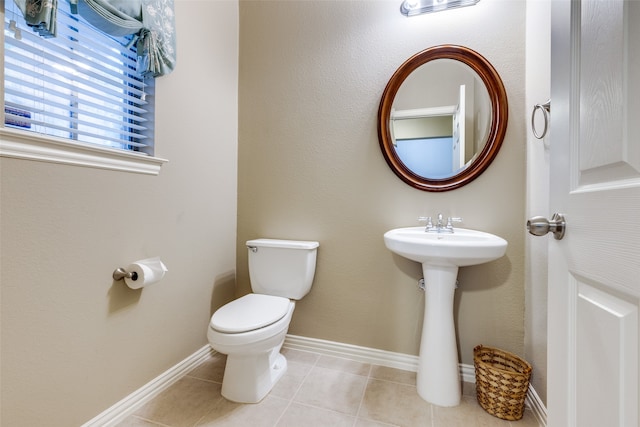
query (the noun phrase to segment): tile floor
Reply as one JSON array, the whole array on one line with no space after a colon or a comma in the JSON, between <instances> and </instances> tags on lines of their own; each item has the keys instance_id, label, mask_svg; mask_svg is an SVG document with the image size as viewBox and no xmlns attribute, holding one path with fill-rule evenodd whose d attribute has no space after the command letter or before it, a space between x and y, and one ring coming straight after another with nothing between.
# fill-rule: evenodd
<instances>
[{"instance_id":1,"label":"tile floor","mask_svg":"<svg viewBox=\"0 0 640 427\"><path fill-rule=\"evenodd\" d=\"M118 427L189 427L202 426L267 427L379 427L387 426L456 427L538 427L535 416L527 409L522 420L511 422L501 420L486 413L476 402L473 385L465 384L462 404L454 408L444 408L431 405L418 397L415 385L415 373L411 372L301 351L282 349L288 361L288 371L264 400L257 404L240 404L227 401L220 393L226 356L215 354L119 424Z\"/></svg>"}]
</instances>

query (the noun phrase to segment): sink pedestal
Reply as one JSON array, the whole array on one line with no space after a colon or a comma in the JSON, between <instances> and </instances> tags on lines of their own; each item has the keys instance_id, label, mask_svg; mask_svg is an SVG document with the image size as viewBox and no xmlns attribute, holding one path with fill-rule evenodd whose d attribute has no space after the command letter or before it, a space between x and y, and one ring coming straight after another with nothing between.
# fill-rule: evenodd
<instances>
[{"instance_id":1,"label":"sink pedestal","mask_svg":"<svg viewBox=\"0 0 640 427\"><path fill-rule=\"evenodd\" d=\"M461 398L461 387L459 373L457 347L453 314L454 296L458 270L457 266L436 266L423 264L423 271L425 282L425 310L420 349L417 377L417 392L424 400L435 405L448 407L459 405Z\"/></svg>"}]
</instances>

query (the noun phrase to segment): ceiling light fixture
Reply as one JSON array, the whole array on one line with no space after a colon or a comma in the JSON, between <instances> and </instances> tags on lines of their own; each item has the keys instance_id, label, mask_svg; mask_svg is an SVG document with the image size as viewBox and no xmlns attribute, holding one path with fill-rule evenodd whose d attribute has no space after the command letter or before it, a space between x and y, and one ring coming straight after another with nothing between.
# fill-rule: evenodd
<instances>
[{"instance_id":1,"label":"ceiling light fixture","mask_svg":"<svg viewBox=\"0 0 640 427\"><path fill-rule=\"evenodd\" d=\"M400 10L403 15L410 16L419 15L419 14L436 12L449 9L461 7L476 5L481 0L404 0L401 5Z\"/></svg>"}]
</instances>

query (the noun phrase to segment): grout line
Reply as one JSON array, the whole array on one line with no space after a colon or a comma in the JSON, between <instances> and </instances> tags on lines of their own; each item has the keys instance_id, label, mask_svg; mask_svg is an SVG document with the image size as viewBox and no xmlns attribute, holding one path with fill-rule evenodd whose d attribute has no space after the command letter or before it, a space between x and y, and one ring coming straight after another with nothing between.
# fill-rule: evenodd
<instances>
[{"instance_id":1,"label":"grout line","mask_svg":"<svg viewBox=\"0 0 640 427\"><path fill-rule=\"evenodd\" d=\"M360 413L364 402L365 397L369 384L370 378L371 368L370 366L369 372L369 376L367 376L367 377L364 389L355 415L355 418L353 426L355 427L357 423L358 418L360 417Z\"/></svg>"},{"instance_id":2,"label":"grout line","mask_svg":"<svg viewBox=\"0 0 640 427\"><path fill-rule=\"evenodd\" d=\"M276 420L274 424L274 427L276 427L282 419L284 416L289 410L293 402L293 397L291 400L290 398L287 405L280 415Z\"/></svg>"},{"instance_id":3,"label":"grout line","mask_svg":"<svg viewBox=\"0 0 640 427\"><path fill-rule=\"evenodd\" d=\"M302 387L306 381L309 375L312 371L314 367L315 366L310 366L309 370L305 373L302 380L296 389L291 398L290 400L292 403L297 396Z\"/></svg>"},{"instance_id":4,"label":"grout line","mask_svg":"<svg viewBox=\"0 0 640 427\"><path fill-rule=\"evenodd\" d=\"M430 404L431 425L431 427L436 427L435 420L435 412L434 405L432 404Z\"/></svg>"},{"instance_id":5,"label":"grout line","mask_svg":"<svg viewBox=\"0 0 640 427\"><path fill-rule=\"evenodd\" d=\"M204 414L198 419L196 420L192 426L193 427L195 427L199 425L200 421L202 421L211 411L215 410L215 407L211 409L212 410Z\"/></svg>"},{"instance_id":6,"label":"grout line","mask_svg":"<svg viewBox=\"0 0 640 427\"><path fill-rule=\"evenodd\" d=\"M185 377L187 377L193 379L210 383L217 384L221 385L222 383L217 381L205 378L189 375L185 375Z\"/></svg>"},{"instance_id":7,"label":"grout line","mask_svg":"<svg viewBox=\"0 0 640 427\"><path fill-rule=\"evenodd\" d=\"M139 419L152 424L155 425L162 427L174 427L157 421L140 416L136 415L131 415L131 417Z\"/></svg>"},{"instance_id":8,"label":"grout line","mask_svg":"<svg viewBox=\"0 0 640 427\"><path fill-rule=\"evenodd\" d=\"M343 416L347 417L351 417L357 419L356 415L354 415L343 412L338 411L334 409L324 407L311 404L302 402L292 402L304 407L316 409L327 412L329 412Z\"/></svg>"},{"instance_id":9,"label":"grout line","mask_svg":"<svg viewBox=\"0 0 640 427\"><path fill-rule=\"evenodd\" d=\"M300 362L291 361L291 363L296 363L300 365L309 366L309 368L304 375L302 380L296 389L289 401L285 409L275 422L274 427L278 425L281 420L289 410L294 402L294 400L313 369L317 363L320 357L316 357L313 364L299 363ZM289 365L289 360L287 360L287 361ZM318 353L312 353L317 354Z\"/></svg>"},{"instance_id":10,"label":"grout line","mask_svg":"<svg viewBox=\"0 0 640 427\"><path fill-rule=\"evenodd\" d=\"M385 382L390 383L396 384L404 386L416 388L418 386L415 384L409 384L404 382L396 381L389 379L378 378L374 377L370 377L370 379L377 381Z\"/></svg>"}]
</instances>

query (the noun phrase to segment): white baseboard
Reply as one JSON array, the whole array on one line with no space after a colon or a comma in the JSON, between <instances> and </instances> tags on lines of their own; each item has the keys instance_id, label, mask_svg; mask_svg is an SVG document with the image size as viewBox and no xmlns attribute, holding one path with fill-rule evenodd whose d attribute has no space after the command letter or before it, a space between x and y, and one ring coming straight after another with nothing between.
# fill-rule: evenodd
<instances>
[{"instance_id":1,"label":"white baseboard","mask_svg":"<svg viewBox=\"0 0 640 427\"><path fill-rule=\"evenodd\" d=\"M116 425L170 386L183 377L191 370L199 365L203 362L214 352L208 344L188 357L140 388L84 424L80 427L111 427Z\"/></svg>"},{"instance_id":2,"label":"white baseboard","mask_svg":"<svg viewBox=\"0 0 640 427\"><path fill-rule=\"evenodd\" d=\"M370 348L324 340L293 335L288 334L282 347L286 348L345 358L352 360L415 372L417 371L418 361L417 356L391 352Z\"/></svg>"},{"instance_id":3,"label":"white baseboard","mask_svg":"<svg viewBox=\"0 0 640 427\"><path fill-rule=\"evenodd\" d=\"M351 360L404 370L416 372L418 367L418 356L392 352L353 345L323 340L292 335L287 335L283 347L350 359ZM459 364L461 378L464 382L475 383L475 369L472 365Z\"/></svg>"},{"instance_id":4,"label":"white baseboard","mask_svg":"<svg viewBox=\"0 0 640 427\"><path fill-rule=\"evenodd\" d=\"M113 427L135 412L139 408L187 374L191 370L206 360L214 351L207 345L196 352L103 412L80 427ZM416 356L341 343L292 335L287 335L283 347L289 349L293 349L338 357L387 367L416 372L418 365L418 357ZM541 427L545 427L547 416L545 406L534 389L530 386L525 405L530 408L537 419ZM475 370L472 365L460 364L460 374L464 382L475 383Z\"/></svg>"},{"instance_id":5,"label":"white baseboard","mask_svg":"<svg viewBox=\"0 0 640 427\"><path fill-rule=\"evenodd\" d=\"M547 423L547 411L546 407L534 388L530 385L527 395L526 401L526 405L531 409L538 422L541 427L546 427Z\"/></svg>"},{"instance_id":6,"label":"white baseboard","mask_svg":"<svg viewBox=\"0 0 640 427\"><path fill-rule=\"evenodd\" d=\"M350 359L366 363L416 372L418 365L418 356L392 352L323 340L292 335L287 335L283 347L288 348ZM530 409L538 421L541 427L545 427L547 418L546 407L531 385L525 401L525 406ZM473 365L459 364L460 374L463 381L475 384L475 369Z\"/></svg>"}]
</instances>

